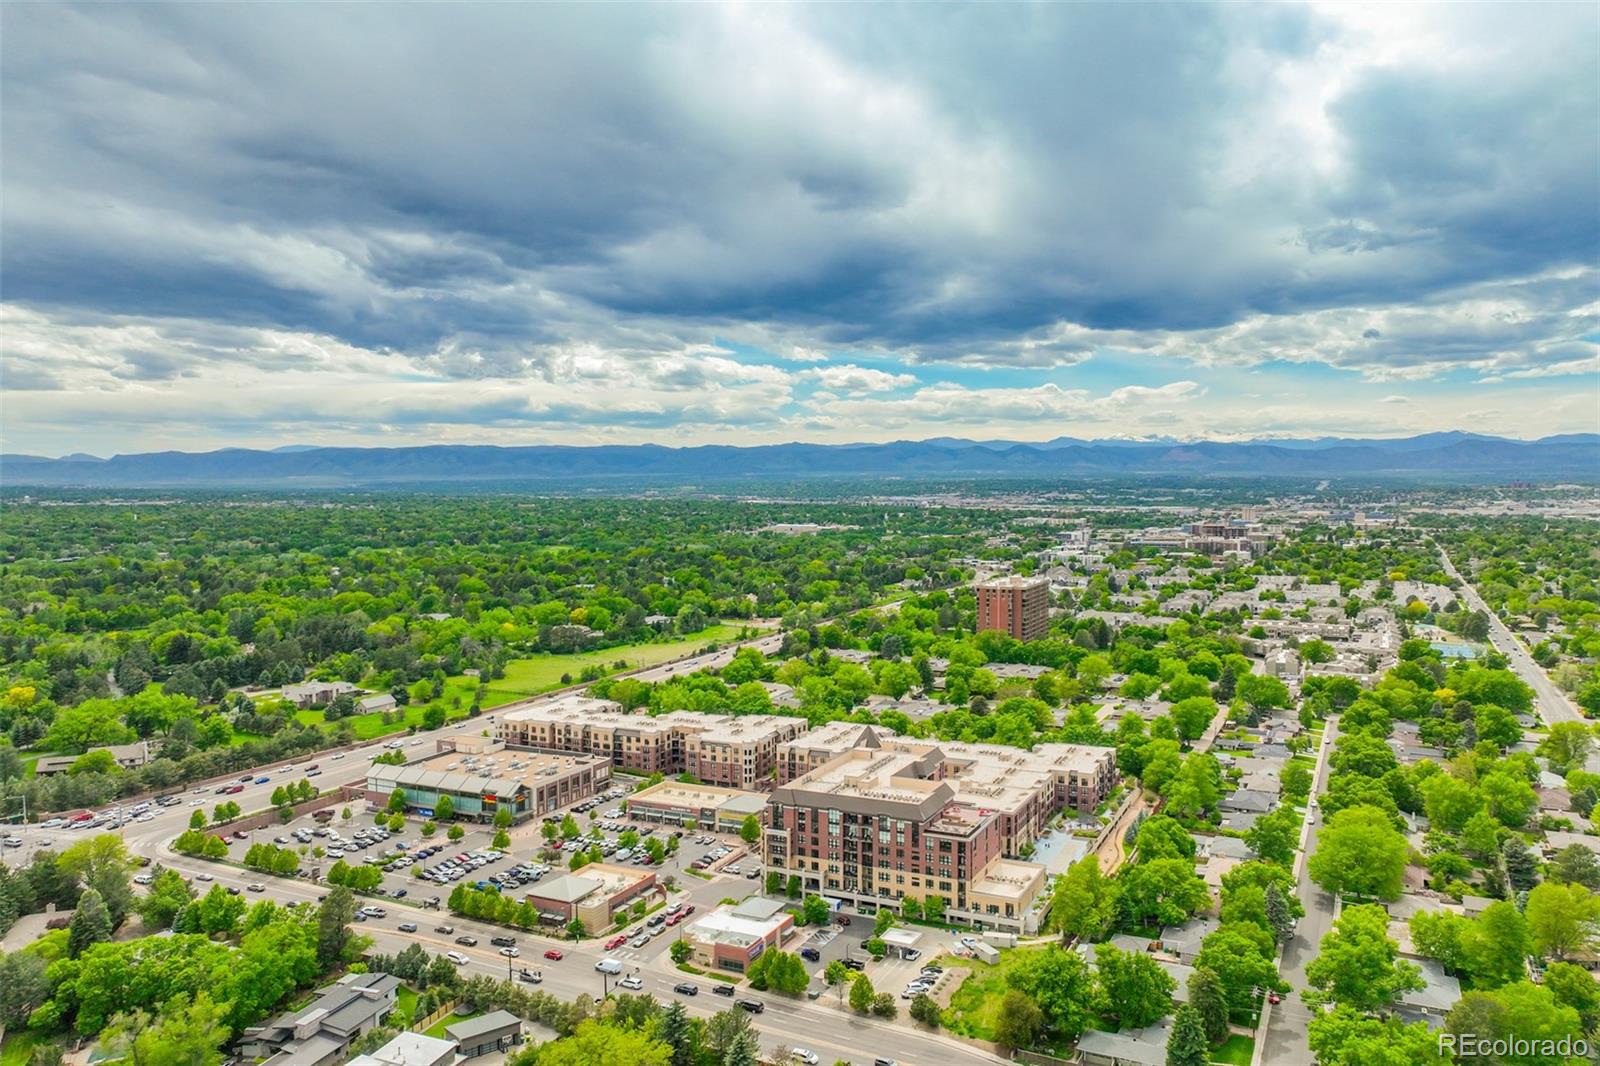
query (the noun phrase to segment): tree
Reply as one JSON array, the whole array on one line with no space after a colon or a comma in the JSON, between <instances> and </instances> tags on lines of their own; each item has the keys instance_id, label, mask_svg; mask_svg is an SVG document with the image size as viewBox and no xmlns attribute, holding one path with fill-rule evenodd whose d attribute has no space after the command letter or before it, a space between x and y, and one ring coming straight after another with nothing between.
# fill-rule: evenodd
<instances>
[{"instance_id":1,"label":"tree","mask_svg":"<svg viewBox=\"0 0 1600 1066\"><path fill-rule=\"evenodd\" d=\"M705 1034L705 1041L717 1061L722 1061L743 1035L749 1033L752 1027L749 1014L742 1009L730 1008L716 1014L706 1023Z\"/></svg>"},{"instance_id":2,"label":"tree","mask_svg":"<svg viewBox=\"0 0 1600 1066\"><path fill-rule=\"evenodd\" d=\"M1287 943L1292 936L1295 925L1295 918L1286 896L1275 882L1267 886L1264 892L1264 906L1267 923L1275 938L1280 943Z\"/></svg>"},{"instance_id":3,"label":"tree","mask_svg":"<svg viewBox=\"0 0 1600 1066\"><path fill-rule=\"evenodd\" d=\"M1165 815L1156 815L1145 819L1139 826L1135 839L1135 847L1140 861L1147 862L1155 859L1172 858L1193 859L1198 847L1189 832L1174 819Z\"/></svg>"},{"instance_id":4,"label":"tree","mask_svg":"<svg viewBox=\"0 0 1600 1066\"><path fill-rule=\"evenodd\" d=\"M1443 1049L1437 1034L1424 1023L1405 1024L1397 1018L1375 1019L1341 1004L1331 1011L1314 1014L1309 1022L1308 1036L1311 1049L1319 1066L1447 1066L1454 1060Z\"/></svg>"},{"instance_id":5,"label":"tree","mask_svg":"<svg viewBox=\"0 0 1600 1066\"><path fill-rule=\"evenodd\" d=\"M1397 944L1387 936L1388 914L1380 905L1371 904L1347 907L1322 941L1318 956L1306 968L1307 982L1312 990L1306 993L1307 1000L1316 1004L1331 1002L1369 1013L1387 1009L1403 991L1424 988L1420 970L1415 965L1399 960Z\"/></svg>"},{"instance_id":6,"label":"tree","mask_svg":"<svg viewBox=\"0 0 1600 1066\"><path fill-rule=\"evenodd\" d=\"M1100 944L1095 947L1097 977L1106 1012L1118 1020L1119 1028L1141 1028L1165 1016L1171 1009L1176 982L1158 963L1147 954L1122 951L1108 944Z\"/></svg>"},{"instance_id":7,"label":"tree","mask_svg":"<svg viewBox=\"0 0 1600 1066\"><path fill-rule=\"evenodd\" d=\"M169 929L178 912L194 900L194 890L186 880L175 870L158 867L146 895L136 903L143 925L150 930Z\"/></svg>"},{"instance_id":8,"label":"tree","mask_svg":"<svg viewBox=\"0 0 1600 1066\"><path fill-rule=\"evenodd\" d=\"M1592 891L1600 888L1600 864L1594 851L1581 844L1572 844L1558 851L1547 868L1547 878L1555 881L1580 884Z\"/></svg>"},{"instance_id":9,"label":"tree","mask_svg":"<svg viewBox=\"0 0 1600 1066\"><path fill-rule=\"evenodd\" d=\"M1116 882L1103 876L1100 870L1098 856L1091 854L1079 860L1056 880L1052 890L1049 923L1060 931L1063 943L1070 939L1094 941L1100 939L1109 928L1116 915L1117 891Z\"/></svg>"},{"instance_id":10,"label":"tree","mask_svg":"<svg viewBox=\"0 0 1600 1066\"><path fill-rule=\"evenodd\" d=\"M17 951L7 954L0 954L0 1024L10 1028L19 1028L27 1022L29 1015L49 997L50 986L46 976L46 960L35 952Z\"/></svg>"},{"instance_id":11,"label":"tree","mask_svg":"<svg viewBox=\"0 0 1600 1066\"><path fill-rule=\"evenodd\" d=\"M757 817L752 814L746 816L741 825L739 836L745 844L753 846L761 839L761 826Z\"/></svg>"},{"instance_id":12,"label":"tree","mask_svg":"<svg viewBox=\"0 0 1600 1066\"><path fill-rule=\"evenodd\" d=\"M1024 992L1038 1005L1051 1029L1067 1038L1075 1038L1084 1028L1095 999L1093 976L1085 960L1078 954L1053 945L1033 952L1005 976L1009 986Z\"/></svg>"},{"instance_id":13,"label":"tree","mask_svg":"<svg viewBox=\"0 0 1600 1066\"><path fill-rule=\"evenodd\" d=\"M581 1021L569 1035L538 1047L537 1066L671 1066L674 1051L666 1042L654 1038L648 1030L629 1030L591 1018Z\"/></svg>"},{"instance_id":14,"label":"tree","mask_svg":"<svg viewBox=\"0 0 1600 1066\"><path fill-rule=\"evenodd\" d=\"M1515 890L1524 891L1531 889L1537 880L1538 872L1538 863L1522 838L1514 834L1508 834L1501 844L1501 858L1507 879Z\"/></svg>"},{"instance_id":15,"label":"tree","mask_svg":"<svg viewBox=\"0 0 1600 1066\"><path fill-rule=\"evenodd\" d=\"M587 930L581 920L575 918L565 926L568 935L575 941L582 940L587 934Z\"/></svg>"},{"instance_id":16,"label":"tree","mask_svg":"<svg viewBox=\"0 0 1600 1066\"><path fill-rule=\"evenodd\" d=\"M447 838L452 841L458 841L464 837L465 833L464 829L458 824L452 824L447 832Z\"/></svg>"},{"instance_id":17,"label":"tree","mask_svg":"<svg viewBox=\"0 0 1600 1066\"><path fill-rule=\"evenodd\" d=\"M1312 770L1301 761L1292 760L1285 764L1280 774L1280 782L1284 795L1296 803L1302 801L1308 796L1312 782Z\"/></svg>"},{"instance_id":18,"label":"tree","mask_svg":"<svg viewBox=\"0 0 1600 1066\"><path fill-rule=\"evenodd\" d=\"M387 812L402 814L407 809L408 803L405 790L397 787L391 794L386 807Z\"/></svg>"},{"instance_id":19,"label":"tree","mask_svg":"<svg viewBox=\"0 0 1600 1066\"><path fill-rule=\"evenodd\" d=\"M1571 954L1592 950L1600 941L1600 900L1579 884L1559 884L1546 881L1529 891L1525 915L1534 950L1540 955L1560 960Z\"/></svg>"},{"instance_id":20,"label":"tree","mask_svg":"<svg viewBox=\"0 0 1600 1066\"><path fill-rule=\"evenodd\" d=\"M77 907L69 926L68 949L69 958L77 958L92 945L110 940L113 927L109 911L100 893L92 888L87 888L80 897Z\"/></svg>"},{"instance_id":21,"label":"tree","mask_svg":"<svg viewBox=\"0 0 1600 1066\"><path fill-rule=\"evenodd\" d=\"M1548 760L1552 771L1562 775L1576 768L1582 768L1594 747L1595 737L1588 722L1564 721L1551 724L1547 734L1538 746L1537 752Z\"/></svg>"},{"instance_id":22,"label":"tree","mask_svg":"<svg viewBox=\"0 0 1600 1066\"><path fill-rule=\"evenodd\" d=\"M231 1034L225 1022L226 1006L213 1001L204 990L192 997L181 993L163 1004L154 1021L143 1009L120 1014L112 1018L102 1038L110 1048L123 1051L133 1066L216 1066L222 1059L221 1048Z\"/></svg>"},{"instance_id":23,"label":"tree","mask_svg":"<svg viewBox=\"0 0 1600 1066\"><path fill-rule=\"evenodd\" d=\"M349 889L342 886L336 886L331 889L319 907L317 927L317 958L320 965L326 969L342 959L346 948L351 940L350 926L356 909L353 896Z\"/></svg>"},{"instance_id":24,"label":"tree","mask_svg":"<svg viewBox=\"0 0 1600 1066\"><path fill-rule=\"evenodd\" d=\"M1198 1014L1209 1043L1219 1044L1226 1039L1229 1033L1229 1020L1230 1010L1226 994L1220 979L1214 970L1196 967L1188 979L1188 1003Z\"/></svg>"},{"instance_id":25,"label":"tree","mask_svg":"<svg viewBox=\"0 0 1600 1066\"><path fill-rule=\"evenodd\" d=\"M824 925L828 923L833 912L825 899L815 894L807 894L803 900L800 915L800 925Z\"/></svg>"},{"instance_id":26,"label":"tree","mask_svg":"<svg viewBox=\"0 0 1600 1066\"><path fill-rule=\"evenodd\" d=\"M942 1013L935 1000L925 993L918 993L911 1001L909 1012L911 1017L916 1021L930 1028L938 1029L942 1020Z\"/></svg>"},{"instance_id":27,"label":"tree","mask_svg":"<svg viewBox=\"0 0 1600 1066\"><path fill-rule=\"evenodd\" d=\"M1196 967L1212 970L1219 978L1231 1008L1245 1010L1254 1003L1254 988L1280 989L1285 987L1279 977L1270 937L1252 923L1225 923L1205 938L1195 963Z\"/></svg>"},{"instance_id":28,"label":"tree","mask_svg":"<svg viewBox=\"0 0 1600 1066\"><path fill-rule=\"evenodd\" d=\"M1119 895L1118 900L1123 922L1130 927L1154 925L1177 925L1210 904L1211 896L1204 882L1197 874L1191 859L1167 858L1125 866L1118 874Z\"/></svg>"},{"instance_id":29,"label":"tree","mask_svg":"<svg viewBox=\"0 0 1600 1066\"><path fill-rule=\"evenodd\" d=\"M823 974L823 979L828 986L838 988L842 1000L846 985L850 980L853 973L841 960L836 959L830 961L825 968Z\"/></svg>"},{"instance_id":30,"label":"tree","mask_svg":"<svg viewBox=\"0 0 1600 1066\"><path fill-rule=\"evenodd\" d=\"M1485 1042L1516 1039L1535 1049L1543 1041L1577 1040L1582 1037L1581 1021L1577 1011L1560 1003L1549 988L1524 980L1490 991L1468 991L1446 1016L1445 1030L1459 1037L1468 1033ZM1564 1057L1533 1053L1504 1058L1500 1061L1521 1064L1556 1064L1570 1061Z\"/></svg>"},{"instance_id":31,"label":"tree","mask_svg":"<svg viewBox=\"0 0 1600 1066\"><path fill-rule=\"evenodd\" d=\"M1194 741L1202 736L1218 713L1218 705L1210 696L1201 695L1180 700L1172 705L1170 713L1179 736L1185 741Z\"/></svg>"},{"instance_id":32,"label":"tree","mask_svg":"<svg viewBox=\"0 0 1600 1066\"><path fill-rule=\"evenodd\" d=\"M1032 1046L1043 1024L1043 1015L1039 1007L1031 997L1016 988L1010 988L1002 998L995 1017L994 1032L996 1042L1002 1046L1020 1050L1026 1049Z\"/></svg>"},{"instance_id":33,"label":"tree","mask_svg":"<svg viewBox=\"0 0 1600 1066\"><path fill-rule=\"evenodd\" d=\"M122 838L107 832L76 843L62 852L57 861L63 873L99 893L109 913L112 929L118 928L130 910L133 899L129 876L138 863L129 853Z\"/></svg>"},{"instance_id":34,"label":"tree","mask_svg":"<svg viewBox=\"0 0 1600 1066\"><path fill-rule=\"evenodd\" d=\"M1203 1024L1197 1011L1191 1005L1183 1004L1176 1012L1166 1047L1166 1066L1209 1066L1211 1059L1211 1050Z\"/></svg>"},{"instance_id":35,"label":"tree","mask_svg":"<svg viewBox=\"0 0 1600 1066\"><path fill-rule=\"evenodd\" d=\"M491 847L504 851L508 851L512 845L508 834L503 828L496 831L491 843Z\"/></svg>"},{"instance_id":36,"label":"tree","mask_svg":"<svg viewBox=\"0 0 1600 1066\"><path fill-rule=\"evenodd\" d=\"M669 950L672 961L677 964L685 963L693 956L693 948L686 940L675 940Z\"/></svg>"},{"instance_id":37,"label":"tree","mask_svg":"<svg viewBox=\"0 0 1600 1066\"><path fill-rule=\"evenodd\" d=\"M1593 1032L1600 1027L1600 985L1589 972L1571 963L1557 962L1546 967L1543 983L1559 1003L1576 1011L1585 1032Z\"/></svg>"},{"instance_id":38,"label":"tree","mask_svg":"<svg viewBox=\"0 0 1600 1066\"><path fill-rule=\"evenodd\" d=\"M1497 901L1488 906L1472 925L1471 935L1466 942L1467 963L1476 985L1481 988L1492 987L1510 983L1526 974L1526 958L1531 949L1531 941L1525 916L1511 902Z\"/></svg>"},{"instance_id":39,"label":"tree","mask_svg":"<svg viewBox=\"0 0 1600 1066\"><path fill-rule=\"evenodd\" d=\"M870 1010L875 993L870 979L863 973L857 973L851 984L848 998L850 1007L861 1014Z\"/></svg>"},{"instance_id":40,"label":"tree","mask_svg":"<svg viewBox=\"0 0 1600 1066\"><path fill-rule=\"evenodd\" d=\"M440 822L446 822L453 818L455 813L453 800L447 795L441 795L434 806L434 818Z\"/></svg>"},{"instance_id":41,"label":"tree","mask_svg":"<svg viewBox=\"0 0 1600 1066\"><path fill-rule=\"evenodd\" d=\"M1363 804L1340 811L1325 823L1319 834L1318 844L1308 863L1310 877L1328 891L1338 895L1349 893L1391 900L1399 897L1405 868L1409 859L1409 845L1384 812Z\"/></svg>"},{"instance_id":42,"label":"tree","mask_svg":"<svg viewBox=\"0 0 1600 1066\"><path fill-rule=\"evenodd\" d=\"M1302 816L1298 810L1288 805L1281 805L1274 810L1258 818L1253 826L1245 832L1245 841L1254 853L1264 860L1286 866L1292 864L1298 844L1302 821Z\"/></svg>"},{"instance_id":43,"label":"tree","mask_svg":"<svg viewBox=\"0 0 1600 1066\"><path fill-rule=\"evenodd\" d=\"M206 824L206 819L202 811L196 810L190 815L189 826L193 829L203 829Z\"/></svg>"}]
</instances>

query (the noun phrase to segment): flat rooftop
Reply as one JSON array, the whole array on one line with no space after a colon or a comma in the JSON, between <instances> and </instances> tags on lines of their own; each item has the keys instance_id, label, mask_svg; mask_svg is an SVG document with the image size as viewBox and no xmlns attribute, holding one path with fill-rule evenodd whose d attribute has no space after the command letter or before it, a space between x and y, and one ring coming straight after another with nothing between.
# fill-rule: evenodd
<instances>
[{"instance_id":1,"label":"flat rooftop","mask_svg":"<svg viewBox=\"0 0 1600 1066\"><path fill-rule=\"evenodd\" d=\"M445 753L403 766L375 764L368 771L368 781L438 792L479 792L491 788L499 794L510 794L520 787L536 788L542 780L558 780L568 774L605 765L605 758L581 754L558 754L503 750L484 754Z\"/></svg>"}]
</instances>

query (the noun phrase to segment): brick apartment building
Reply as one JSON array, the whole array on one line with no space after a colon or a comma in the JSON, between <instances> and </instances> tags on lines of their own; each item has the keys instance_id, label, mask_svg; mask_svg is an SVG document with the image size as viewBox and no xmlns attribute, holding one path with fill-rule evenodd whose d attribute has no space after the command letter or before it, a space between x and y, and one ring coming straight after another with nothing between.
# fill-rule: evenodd
<instances>
[{"instance_id":1,"label":"brick apartment building","mask_svg":"<svg viewBox=\"0 0 1600 1066\"><path fill-rule=\"evenodd\" d=\"M1049 621L1049 582L1047 578L1012 575L978 583L975 587L978 601L977 630L1003 632L1018 640L1029 641L1042 638L1047 634Z\"/></svg>"},{"instance_id":2,"label":"brick apartment building","mask_svg":"<svg viewBox=\"0 0 1600 1066\"><path fill-rule=\"evenodd\" d=\"M784 746L779 762L781 782L768 800L767 868L800 877L806 890L869 905L894 905L906 897L941 896L952 919L1021 930L1045 877L1042 866L1010 859L1033 843L1055 812L1067 806L1092 810L1117 783L1114 749L1074 745L1042 745L1036 750L903 739L877 731L861 746L849 749L791 779L782 774L814 754L807 736Z\"/></svg>"}]
</instances>

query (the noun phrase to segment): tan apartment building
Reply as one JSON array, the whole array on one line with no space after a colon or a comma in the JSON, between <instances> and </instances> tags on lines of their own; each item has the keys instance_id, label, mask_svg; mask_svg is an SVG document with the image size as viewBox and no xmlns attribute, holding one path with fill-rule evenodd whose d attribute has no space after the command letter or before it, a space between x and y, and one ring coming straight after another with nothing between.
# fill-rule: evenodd
<instances>
[{"instance_id":1,"label":"tan apartment building","mask_svg":"<svg viewBox=\"0 0 1600 1066\"><path fill-rule=\"evenodd\" d=\"M616 702L571 696L551 704L504 712L496 724L496 738L511 747L582 753L610 758L615 766L641 773L690 774L707 783L741 789L766 788L771 782L779 745L801 734L808 726L806 719L773 715L729 716L680 711L658 716L623 712Z\"/></svg>"}]
</instances>

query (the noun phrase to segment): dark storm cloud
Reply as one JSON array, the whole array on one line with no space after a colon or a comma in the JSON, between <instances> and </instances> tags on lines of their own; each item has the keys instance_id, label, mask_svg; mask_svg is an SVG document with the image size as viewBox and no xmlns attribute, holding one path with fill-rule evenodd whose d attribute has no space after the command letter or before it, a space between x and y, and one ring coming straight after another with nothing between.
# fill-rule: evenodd
<instances>
[{"instance_id":1,"label":"dark storm cloud","mask_svg":"<svg viewBox=\"0 0 1600 1066\"><path fill-rule=\"evenodd\" d=\"M1533 7L1501 18L1474 12L1490 57L1481 63L1352 67L1334 97L1286 118L1282 72L1325 62L1350 31L1299 7L1189 4L756 8L486 5L12 6L3 8L5 298L63 315L159 316L326 334L359 347L410 353L459 376L534 372L565 344L650 355L748 328L814 346L886 350L911 362L973 360L1039 365L1078 361L1103 338L1016 343L1067 324L1093 331L1218 331L1262 313L1287 316L1442 299L1446 293L1591 264L1600 230L1592 9ZM1471 334L1429 348L1441 360L1483 356ZM1330 161L1297 150L1285 132L1317 129ZM1548 40L1540 54L1518 54L1517 42ZM699 386L663 373L662 387Z\"/></svg>"}]
</instances>

